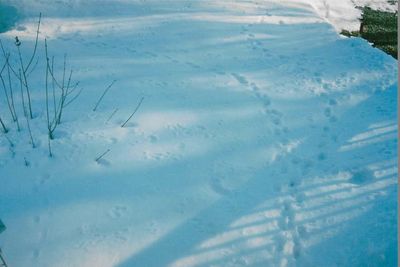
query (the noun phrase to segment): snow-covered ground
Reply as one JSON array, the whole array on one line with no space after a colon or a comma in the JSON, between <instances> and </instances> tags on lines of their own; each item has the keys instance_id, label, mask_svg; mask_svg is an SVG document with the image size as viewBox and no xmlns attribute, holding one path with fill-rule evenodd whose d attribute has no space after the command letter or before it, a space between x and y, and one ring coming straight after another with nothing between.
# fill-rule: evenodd
<instances>
[{"instance_id":1,"label":"snow-covered ground","mask_svg":"<svg viewBox=\"0 0 400 267\"><path fill-rule=\"evenodd\" d=\"M287 0L199 1L127 0L95 1L6 0L2 3L16 7L21 17L15 28L0 35L7 49L15 53L14 36L20 36L22 53L27 55L33 49L38 12L43 12L37 67L30 77L35 118L30 122L37 148L31 149L24 119L22 132L17 132L8 115L3 90L0 95L0 114L11 129L7 136L16 145L12 149L2 132L0 139L0 217L8 227L0 236L0 244L10 267L40 266L48 267L215 266L397 266L397 61L359 38L344 38L339 35L331 15L357 18L358 11L346 1ZM54 158L48 158L44 81L44 36L48 39L49 51L55 58L59 78L64 52L83 90L78 99L67 108L53 144ZM115 83L95 112L91 111L103 91L114 79ZM126 127L120 127L143 97L143 104ZM109 153L97 163L93 160L108 149ZM346 13L335 12L339 2ZM321 13L320 3L331 6Z\"/></svg>"},{"instance_id":2,"label":"snow-covered ground","mask_svg":"<svg viewBox=\"0 0 400 267\"><path fill-rule=\"evenodd\" d=\"M373 9L377 10L393 12L397 11L398 3L391 3L387 0L304 0L301 2L308 2L315 9L317 13L320 17L325 19L328 23L332 24L338 32L344 29L350 31L358 31L360 28L360 24L359 20L361 17L361 11L358 7L365 7L367 6Z\"/></svg>"}]
</instances>

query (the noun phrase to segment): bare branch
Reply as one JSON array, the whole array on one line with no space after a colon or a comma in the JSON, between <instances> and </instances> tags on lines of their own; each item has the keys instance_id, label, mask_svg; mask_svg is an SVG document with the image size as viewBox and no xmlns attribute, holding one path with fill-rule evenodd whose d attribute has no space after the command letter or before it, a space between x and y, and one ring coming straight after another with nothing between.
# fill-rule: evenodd
<instances>
[{"instance_id":1,"label":"bare branch","mask_svg":"<svg viewBox=\"0 0 400 267\"><path fill-rule=\"evenodd\" d=\"M83 89L82 87L79 91L74 97L64 104L64 107L66 107L76 100L79 96L83 90Z\"/></svg>"},{"instance_id":2,"label":"bare branch","mask_svg":"<svg viewBox=\"0 0 400 267\"><path fill-rule=\"evenodd\" d=\"M129 117L121 126L122 127L124 127L129 121L137 111L141 105L144 99L144 97L142 97L140 101L136 107L134 111Z\"/></svg>"},{"instance_id":3,"label":"bare branch","mask_svg":"<svg viewBox=\"0 0 400 267\"><path fill-rule=\"evenodd\" d=\"M103 98L108 91L116 81L117 80L113 80L111 84L107 87L99 99L94 108L93 111L96 111L97 108Z\"/></svg>"},{"instance_id":4,"label":"bare branch","mask_svg":"<svg viewBox=\"0 0 400 267\"><path fill-rule=\"evenodd\" d=\"M116 108L106 121L105 123L108 123L111 119L117 112L117 111L120 109Z\"/></svg>"},{"instance_id":5,"label":"bare branch","mask_svg":"<svg viewBox=\"0 0 400 267\"><path fill-rule=\"evenodd\" d=\"M23 69L23 72L27 73L28 70L36 54L38 42L39 31L41 22L41 18L42 14L40 12L39 17L38 24L36 34L35 44L34 48L33 53L25 69Z\"/></svg>"},{"instance_id":6,"label":"bare branch","mask_svg":"<svg viewBox=\"0 0 400 267\"><path fill-rule=\"evenodd\" d=\"M110 149L107 149L105 152L95 159L96 162L98 163L100 159L104 157L109 151L110 153Z\"/></svg>"}]
</instances>

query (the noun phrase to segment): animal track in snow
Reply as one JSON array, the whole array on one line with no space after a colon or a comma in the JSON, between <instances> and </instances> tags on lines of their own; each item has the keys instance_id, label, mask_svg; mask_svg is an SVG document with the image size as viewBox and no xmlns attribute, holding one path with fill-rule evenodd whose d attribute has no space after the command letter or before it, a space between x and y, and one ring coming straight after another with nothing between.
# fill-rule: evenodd
<instances>
[{"instance_id":1,"label":"animal track in snow","mask_svg":"<svg viewBox=\"0 0 400 267\"><path fill-rule=\"evenodd\" d=\"M246 78L243 76L239 74L235 73L231 73L231 74L239 83L243 85L247 85L249 84Z\"/></svg>"},{"instance_id":2,"label":"animal track in snow","mask_svg":"<svg viewBox=\"0 0 400 267\"><path fill-rule=\"evenodd\" d=\"M149 141L152 143L157 143L158 139L157 136L153 135L150 135L149 137Z\"/></svg>"},{"instance_id":3,"label":"animal track in snow","mask_svg":"<svg viewBox=\"0 0 400 267\"><path fill-rule=\"evenodd\" d=\"M129 209L125 206L117 205L110 210L108 214L111 218L115 219L123 217L127 212L128 210Z\"/></svg>"},{"instance_id":4,"label":"animal track in snow","mask_svg":"<svg viewBox=\"0 0 400 267\"><path fill-rule=\"evenodd\" d=\"M231 193L232 191L224 186L224 181L223 183L224 178L213 177L210 184L212 189L217 193L221 195L227 195Z\"/></svg>"},{"instance_id":5,"label":"animal track in snow","mask_svg":"<svg viewBox=\"0 0 400 267\"><path fill-rule=\"evenodd\" d=\"M164 152L154 152L144 151L143 153L144 159L148 160L152 160L159 161L171 159L174 160L178 160L178 157L176 156L172 153L168 151Z\"/></svg>"},{"instance_id":6,"label":"animal track in snow","mask_svg":"<svg viewBox=\"0 0 400 267\"><path fill-rule=\"evenodd\" d=\"M146 228L146 232L147 230L150 234L155 235L159 233L160 231L158 223L154 221L153 221L151 222L150 222Z\"/></svg>"},{"instance_id":7,"label":"animal track in snow","mask_svg":"<svg viewBox=\"0 0 400 267\"><path fill-rule=\"evenodd\" d=\"M284 133L288 133L289 129L283 122L283 113L275 109L271 108L272 102L269 96L261 91L255 82L249 81L249 79L242 75L235 73L230 73L239 83L248 87L250 91L252 91L255 96L261 101L264 107L263 111L267 118L272 124L274 128L275 135L280 136Z\"/></svg>"},{"instance_id":8,"label":"animal track in snow","mask_svg":"<svg viewBox=\"0 0 400 267\"><path fill-rule=\"evenodd\" d=\"M194 63L190 62L185 62L185 64L195 69L201 69L201 66L198 65Z\"/></svg>"},{"instance_id":9,"label":"animal track in snow","mask_svg":"<svg viewBox=\"0 0 400 267\"><path fill-rule=\"evenodd\" d=\"M40 189L41 188L48 183L51 179L51 178L50 174L42 174L44 175L40 175L40 177L38 177L33 186L33 190L34 192L38 192Z\"/></svg>"},{"instance_id":10,"label":"animal track in snow","mask_svg":"<svg viewBox=\"0 0 400 267\"><path fill-rule=\"evenodd\" d=\"M41 220L41 219L40 215L35 215L33 218L33 222L37 224L39 224Z\"/></svg>"},{"instance_id":11,"label":"animal track in snow","mask_svg":"<svg viewBox=\"0 0 400 267\"><path fill-rule=\"evenodd\" d=\"M350 180L353 184L361 185L372 181L374 178L373 174L370 170L366 169L356 169L352 171L352 176Z\"/></svg>"},{"instance_id":12,"label":"animal track in snow","mask_svg":"<svg viewBox=\"0 0 400 267\"><path fill-rule=\"evenodd\" d=\"M280 231L277 239L278 249L277 261L279 261L279 266L289 266L296 265L296 261L301 255L303 249L302 244L302 239L306 237L307 232L305 227L296 223L296 213L298 208L302 206L304 196L298 192L298 185L295 181L291 181L287 187L287 196L282 199L278 200L278 204L281 206L280 217L278 224Z\"/></svg>"},{"instance_id":13,"label":"animal track in snow","mask_svg":"<svg viewBox=\"0 0 400 267\"><path fill-rule=\"evenodd\" d=\"M39 258L41 251L38 249L34 249L32 253L33 260L34 258L35 260Z\"/></svg>"},{"instance_id":14,"label":"animal track in snow","mask_svg":"<svg viewBox=\"0 0 400 267\"><path fill-rule=\"evenodd\" d=\"M233 167L223 161L224 162L217 162L214 164L213 171L213 177L211 178L210 185L213 191L221 195L227 195L231 193L232 191L233 190L229 188L228 182L229 184L229 177L233 177L235 172Z\"/></svg>"}]
</instances>

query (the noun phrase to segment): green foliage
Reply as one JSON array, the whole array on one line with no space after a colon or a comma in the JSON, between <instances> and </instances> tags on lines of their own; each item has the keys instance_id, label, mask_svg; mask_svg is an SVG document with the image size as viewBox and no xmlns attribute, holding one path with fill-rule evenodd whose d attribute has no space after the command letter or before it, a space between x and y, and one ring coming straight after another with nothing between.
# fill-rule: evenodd
<instances>
[{"instance_id":1,"label":"green foliage","mask_svg":"<svg viewBox=\"0 0 400 267\"><path fill-rule=\"evenodd\" d=\"M355 31L351 32L344 30L340 33L348 37L352 36L361 37L367 40L372 43L376 47L397 58L397 33L398 17L397 13L386 12L382 11L374 10L368 7L364 7L360 9L362 10L361 26L359 31Z\"/></svg>"},{"instance_id":2,"label":"green foliage","mask_svg":"<svg viewBox=\"0 0 400 267\"><path fill-rule=\"evenodd\" d=\"M373 10L371 8L365 7L363 9L363 13L361 21L362 23L362 27L360 30L361 36L371 42L377 47L396 58L397 58L397 26L398 24L397 13L393 13Z\"/></svg>"}]
</instances>

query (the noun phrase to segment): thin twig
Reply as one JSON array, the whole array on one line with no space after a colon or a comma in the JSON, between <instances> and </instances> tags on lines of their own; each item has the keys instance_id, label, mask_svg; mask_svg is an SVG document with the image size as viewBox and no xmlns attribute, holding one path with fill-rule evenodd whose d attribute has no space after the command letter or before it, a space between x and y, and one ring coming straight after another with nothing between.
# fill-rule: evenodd
<instances>
[{"instance_id":1,"label":"thin twig","mask_svg":"<svg viewBox=\"0 0 400 267\"><path fill-rule=\"evenodd\" d=\"M25 84L23 85L26 86L26 85L22 79L21 81L19 75L16 70L12 67L9 61L10 60L6 60L8 66L16 78L18 79ZM7 59L7 54L4 48L2 41L0 39L0 46L3 54Z\"/></svg>"},{"instance_id":2,"label":"thin twig","mask_svg":"<svg viewBox=\"0 0 400 267\"><path fill-rule=\"evenodd\" d=\"M6 133L8 132L8 130L3 121L0 116L0 123L3 129L3 132Z\"/></svg>"},{"instance_id":3,"label":"thin twig","mask_svg":"<svg viewBox=\"0 0 400 267\"><path fill-rule=\"evenodd\" d=\"M53 102L54 118L56 118L57 114L56 97L55 88L54 79L52 79L52 86ZM51 67L52 71L54 71L54 55L52 58ZM48 83L48 69L46 66L46 83ZM46 49L46 58L47 58L47 46L47 42L45 43ZM48 65L48 63L47 59L46 60Z\"/></svg>"},{"instance_id":4,"label":"thin twig","mask_svg":"<svg viewBox=\"0 0 400 267\"><path fill-rule=\"evenodd\" d=\"M50 123L49 106L49 97L48 82L50 66L48 54L47 44L47 40L45 38L45 45L46 67L45 85L46 101L46 116L48 132L48 145L49 157L53 157L53 155L51 145L51 141L53 138L53 132L55 131L57 124L55 123L57 115L57 109L56 105L55 94L54 79L52 79L52 83L53 103L54 115L52 120ZM54 58L53 56L51 65L51 69L54 69Z\"/></svg>"},{"instance_id":5,"label":"thin twig","mask_svg":"<svg viewBox=\"0 0 400 267\"><path fill-rule=\"evenodd\" d=\"M116 81L117 80L113 80L111 84L107 87L99 99L94 108L93 111L96 111L97 108L103 98L108 91Z\"/></svg>"},{"instance_id":6,"label":"thin twig","mask_svg":"<svg viewBox=\"0 0 400 267\"><path fill-rule=\"evenodd\" d=\"M7 66L9 82L10 92L10 96L9 96L6 84L4 79L3 78L2 73L4 69L1 70L0 74L0 78L4 91L6 97L6 101L11 115L14 122L16 122L18 130L19 130L19 126L18 122L17 115L15 112L13 97L12 87L11 82L9 70L9 68L7 65L9 55L8 53L6 60L4 67L4 68Z\"/></svg>"},{"instance_id":7,"label":"thin twig","mask_svg":"<svg viewBox=\"0 0 400 267\"><path fill-rule=\"evenodd\" d=\"M98 161L103 157L109 152L110 152L110 149L107 149L105 152L95 159L96 162L100 162Z\"/></svg>"},{"instance_id":8,"label":"thin twig","mask_svg":"<svg viewBox=\"0 0 400 267\"><path fill-rule=\"evenodd\" d=\"M62 90L63 86L60 84L58 82L53 72L50 67L49 65L49 72L55 84L58 88ZM46 39L45 40L46 42Z\"/></svg>"},{"instance_id":9,"label":"thin twig","mask_svg":"<svg viewBox=\"0 0 400 267\"><path fill-rule=\"evenodd\" d=\"M83 89L82 87L79 91L74 97L64 104L64 106L65 108L78 98L83 90Z\"/></svg>"},{"instance_id":10,"label":"thin twig","mask_svg":"<svg viewBox=\"0 0 400 267\"><path fill-rule=\"evenodd\" d=\"M32 74L32 73L38 64L39 62L39 58L37 58L35 62L35 63L32 68L29 72L28 74L27 72L27 77L31 76L29 75Z\"/></svg>"},{"instance_id":11,"label":"thin twig","mask_svg":"<svg viewBox=\"0 0 400 267\"><path fill-rule=\"evenodd\" d=\"M14 144L6 134L4 133L3 135L9 143L11 148L15 147L14 146Z\"/></svg>"},{"instance_id":12,"label":"thin twig","mask_svg":"<svg viewBox=\"0 0 400 267\"><path fill-rule=\"evenodd\" d=\"M144 99L144 97L142 97L135 109L134 111L129 117L121 126L122 127L124 127L133 116L137 111L141 105Z\"/></svg>"},{"instance_id":13,"label":"thin twig","mask_svg":"<svg viewBox=\"0 0 400 267\"><path fill-rule=\"evenodd\" d=\"M62 117L64 109L79 97L83 89L80 89L76 95L70 99L69 98L70 95L75 92L79 82L77 82L71 87L73 72L72 68L69 74L70 75L66 76L67 60L67 56L65 53L64 58L62 76L62 80L61 84L59 83L54 75L54 57L51 58L51 64L48 51L47 39L45 37L45 43L46 69L46 109L47 119L49 138L53 140L53 133L61 122ZM51 79L52 91L53 105L54 115L52 119L50 115L49 92L49 79ZM55 91L55 87L58 87L61 91L59 97ZM49 151L51 155L51 149L49 144Z\"/></svg>"},{"instance_id":14,"label":"thin twig","mask_svg":"<svg viewBox=\"0 0 400 267\"><path fill-rule=\"evenodd\" d=\"M59 110L58 116L56 122L58 124L62 123L61 122L62 113L65 106L65 102L67 97L67 95L70 85L72 75L73 71L71 69L66 89L64 86L64 82L63 80L63 85L62 94L60 99ZM64 67L65 69L65 64Z\"/></svg>"},{"instance_id":15,"label":"thin twig","mask_svg":"<svg viewBox=\"0 0 400 267\"><path fill-rule=\"evenodd\" d=\"M19 77L21 78L20 81L21 95L23 107L24 115L26 120L27 126L31 141L32 147L33 148L35 148L35 145L31 130L28 116L25 105L23 90L23 86L22 79L21 69L19 69Z\"/></svg>"},{"instance_id":16,"label":"thin twig","mask_svg":"<svg viewBox=\"0 0 400 267\"><path fill-rule=\"evenodd\" d=\"M106 121L105 123L107 124L111 119L117 112L117 111L120 109L116 108Z\"/></svg>"},{"instance_id":17,"label":"thin twig","mask_svg":"<svg viewBox=\"0 0 400 267\"><path fill-rule=\"evenodd\" d=\"M2 254L2 253L0 249L0 259L2 263L2 264L4 267L8 267L8 266L5 260L3 255Z\"/></svg>"},{"instance_id":18,"label":"thin twig","mask_svg":"<svg viewBox=\"0 0 400 267\"><path fill-rule=\"evenodd\" d=\"M20 49L20 43L16 36L16 43L15 43L17 47L20 63L20 68L22 71L22 76L21 75L19 76L22 81L22 78L23 78L27 94L28 105L29 111L29 115L32 120L33 116L31 102L30 92L27 80L27 78L24 66Z\"/></svg>"},{"instance_id":19,"label":"thin twig","mask_svg":"<svg viewBox=\"0 0 400 267\"><path fill-rule=\"evenodd\" d=\"M48 94L49 96L48 89L48 75L49 71L48 70L49 60L47 56L47 44L45 41L46 53L46 71L45 86L46 104L46 116L48 129L48 133L49 139L53 139L51 137L51 126L49 112L49 99ZM53 97L55 100L54 91L54 86L53 89ZM53 115L56 116L56 114ZM55 103L54 104L55 106Z\"/></svg>"},{"instance_id":20,"label":"thin twig","mask_svg":"<svg viewBox=\"0 0 400 267\"><path fill-rule=\"evenodd\" d=\"M6 60L0 72L0 74L2 74L4 70L7 65L7 61L9 57L9 54L8 54L4 57L6 57Z\"/></svg>"},{"instance_id":21,"label":"thin twig","mask_svg":"<svg viewBox=\"0 0 400 267\"><path fill-rule=\"evenodd\" d=\"M20 131L19 121L18 120L18 116L16 112L14 103L13 88L11 80L10 65L8 64L7 67L7 75L10 91L11 106L14 114L14 121L16 122L17 126L17 130ZM7 57L7 62L8 62L8 58Z\"/></svg>"},{"instance_id":22,"label":"thin twig","mask_svg":"<svg viewBox=\"0 0 400 267\"><path fill-rule=\"evenodd\" d=\"M33 61L34 58L37 50L38 40L39 32L41 21L41 16L42 16L40 12L39 17L38 24L36 34L35 44L33 52L28 64L27 65L25 69L23 69L23 72L27 73L28 70Z\"/></svg>"},{"instance_id":23,"label":"thin twig","mask_svg":"<svg viewBox=\"0 0 400 267\"><path fill-rule=\"evenodd\" d=\"M1 74L0 73L0 78L4 91L6 99L7 104L11 115L14 122L15 121L16 121L15 115L14 115L13 111L7 90L7 88L4 80Z\"/></svg>"},{"instance_id":24,"label":"thin twig","mask_svg":"<svg viewBox=\"0 0 400 267\"><path fill-rule=\"evenodd\" d=\"M68 96L74 92L78 87L80 83L79 81L77 82L72 86L69 88L71 89L66 92L66 96Z\"/></svg>"}]
</instances>

